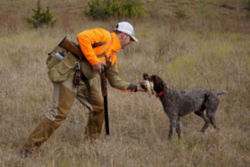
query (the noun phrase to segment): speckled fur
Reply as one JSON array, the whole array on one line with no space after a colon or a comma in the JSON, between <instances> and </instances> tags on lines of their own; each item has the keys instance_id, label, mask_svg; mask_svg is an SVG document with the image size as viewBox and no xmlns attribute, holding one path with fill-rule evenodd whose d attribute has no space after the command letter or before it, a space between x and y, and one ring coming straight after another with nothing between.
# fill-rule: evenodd
<instances>
[{"instance_id":1,"label":"speckled fur","mask_svg":"<svg viewBox=\"0 0 250 167\"><path fill-rule=\"evenodd\" d=\"M205 132L209 124L212 124L215 129L219 129L216 125L215 119L215 115L219 102L218 95L226 94L226 91L218 92L219 93L214 93L207 89L201 88L192 89L188 90L182 90L180 91L169 88L159 76L153 75L143 74L143 79L154 83L154 91L157 93L164 92L159 98L163 106L164 110L168 117L170 121L170 127L168 136L169 140L173 134L173 130L174 132L175 128L179 138L181 137L180 120L181 117L190 113L193 112L204 120L205 122L200 132ZM206 110L206 114L204 114L204 110Z\"/></svg>"}]
</instances>

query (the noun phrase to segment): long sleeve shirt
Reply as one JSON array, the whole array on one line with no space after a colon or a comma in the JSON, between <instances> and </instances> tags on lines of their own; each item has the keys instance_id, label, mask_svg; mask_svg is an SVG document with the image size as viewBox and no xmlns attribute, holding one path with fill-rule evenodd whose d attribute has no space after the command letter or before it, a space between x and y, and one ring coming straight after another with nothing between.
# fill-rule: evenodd
<instances>
[{"instance_id":1,"label":"long sleeve shirt","mask_svg":"<svg viewBox=\"0 0 250 167\"><path fill-rule=\"evenodd\" d=\"M78 34L77 37L81 50L85 57L87 61L88 62L85 61L81 62L81 68L83 73L88 79L92 79L98 73L94 70L93 70L92 66L97 64L100 60L101 61L107 64L109 63L110 64L106 70L105 72L108 80L111 86L124 91L128 91L129 92L133 90L136 86L128 82L121 79L118 72L117 67L118 62L117 59L116 52L117 52L121 49L121 45L119 40L117 36L114 32L110 33L110 32L104 29L100 28L95 28L97 29L92 29L86 30Z\"/></svg>"}]
</instances>

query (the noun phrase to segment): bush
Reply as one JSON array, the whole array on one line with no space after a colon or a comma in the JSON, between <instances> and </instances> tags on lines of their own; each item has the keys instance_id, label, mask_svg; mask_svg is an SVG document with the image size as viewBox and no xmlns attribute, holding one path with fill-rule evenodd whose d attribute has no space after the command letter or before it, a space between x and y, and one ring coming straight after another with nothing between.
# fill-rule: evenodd
<instances>
[{"instance_id":1,"label":"bush","mask_svg":"<svg viewBox=\"0 0 250 167\"><path fill-rule=\"evenodd\" d=\"M175 12L175 17L179 19L186 19L187 17L187 16L183 10L179 9L178 8Z\"/></svg>"},{"instance_id":2,"label":"bush","mask_svg":"<svg viewBox=\"0 0 250 167\"><path fill-rule=\"evenodd\" d=\"M143 2L140 0L90 0L88 3L88 8L89 8L85 13L85 14L93 19L106 19L111 17L118 18L141 18L146 16L146 13L144 9Z\"/></svg>"},{"instance_id":3,"label":"bush","mask_svg":"<svg viewBox=\"0 0 250 167\"><path fill-rule=\"evenodd\" d=\"M27 23L31 25L35 28L41 27L45 25L48 26L46 27L53 26L55 24L56 20L53 20L53 17L48 7L47 6L46 11L43 11L40 4L40 0L38 0L37 3L37 9L33 9L31 10L35 13L34 14L31 18L26 18Z\"/></svg>"},{"instance_id":4,"label":"bush","mask_svg":"<svg viewBox=\"0 0 250 167\"><path fill-rule=\"evenodd\" d=\"M103 0L102 2L99 0L92 0L88 2L88 7L89 7L88 11L85 12L86 15L93 18L94 19L104 19L106 16L105 12L105 8L103 4Z\"/></svg>"},{"instance_id":5,"label":"bush","mask_svg":"<svg viewBox=\"0 0 250 167\"><path fill-rule=\"evenodd\" d=\"M246 8L250 13L250 0L248 0L246 3Z\"/></svg>"}]
</instances>

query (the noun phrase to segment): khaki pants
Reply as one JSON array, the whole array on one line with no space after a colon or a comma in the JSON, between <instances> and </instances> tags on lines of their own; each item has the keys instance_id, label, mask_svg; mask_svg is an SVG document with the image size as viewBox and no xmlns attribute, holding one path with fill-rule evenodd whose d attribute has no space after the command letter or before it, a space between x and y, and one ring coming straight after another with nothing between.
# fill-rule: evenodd
<instances>
[{"instance_id":1,"label":"khaki pants","mask_svg":"<svg viewBox=\"0 0 250 167\"><path fill-rule=\"evenodd\" d=\"M44 119L42 119L38 125L30 135L28 139L24 145L24 148L32 152L37 150L41 145L44 142L49 138L52 134L61 124L66 118L73 104L75 97L85 106L90 110L89 115L88 122L87 126L85 130L86 135L94 139L98 138L101 132L104 118L104 112L103 101L101 96L97 90L94 85L91 85L92 100L92 104L89 103L88 95L88 91L85 84L82 82L78 88L74 87L72 82L73 80L73 76L67 80L61 83L53 83L54 90L53 93L53 106L51 110L46 114Z\"/></svg>"}]
</instances>

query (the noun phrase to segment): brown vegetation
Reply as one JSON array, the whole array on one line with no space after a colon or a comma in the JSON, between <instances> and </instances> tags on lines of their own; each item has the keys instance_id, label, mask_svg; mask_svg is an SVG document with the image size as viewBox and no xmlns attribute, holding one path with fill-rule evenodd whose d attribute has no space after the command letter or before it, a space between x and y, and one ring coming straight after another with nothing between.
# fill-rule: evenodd
<instances>
[{"instance_id":1,"label":"brown vegetation","mask_svg":"<svg viewBox=\"0 0 250 167\"><path fill-rule=\"evenodd\" d=\"M118 53L119 69L121 77L136 84L141 80L143 72L155 73L161 76L172 87L179 89L205 87L215 91L225 89L230 93L220 98L221 102L216 115L217 124L222 129L218 132L210 128L203 135L199 131L203 123L194 113L184 117L181 122L183 138L179 141L175 135L170 143L167 139L169 122L158 99L143 93L123 93L110 87L108 89L109 96L110 126L111 136L107 137L103 134L100 140L93 143L84 142L84 128L87 122L87 110L76 101L67 119L55 133L41 148L39 152L23 160L19 155L19 150L27 137L51 105L51 96L52 86L47 76L47 70L45 62L48 53L60 39L66 35L71 39L76 40L76 34L86 28L103 27L111 30L118 20L98 21L91 21L81 13L87 2L64 0L53 1L45 0L41 2L42 6L50 6L52 12L58 20L58 24L54 28L33 30L27 27L23 18L29 16L36 3L31 0L18 0L6 1L0 0L0 133L0 166L60 166L131 167L166 167L219 167L223 166L232 167L247 167L250 163L250 124L249 105L250 94L250 48L249 21L245 14L241 13L241 4L235 1L211 0L204 1L203 6L196 6L199 1L193 0L192 4L187 1L162 1L147 0L151 8L149 10L153 16L139 20L129 20L135 25L136 35L140 40L139 44L134 43L122 52ZM175 17L177 7L187 15L185 19ZM228 9L220 6L225 2L237 9ZM214 14L203 15L208 10L212 10ZM193 14L195 8L202 14Z\"/></svg>"}]
</instances>

